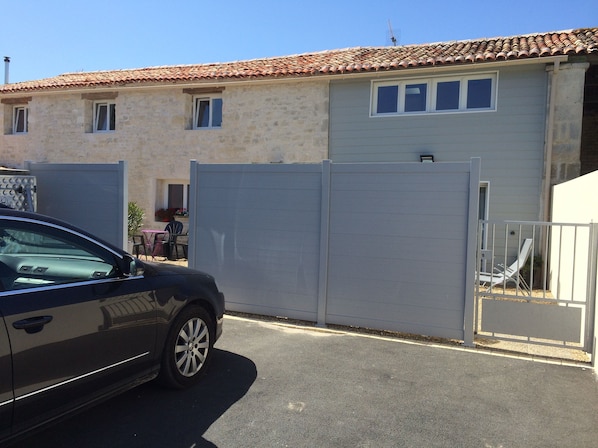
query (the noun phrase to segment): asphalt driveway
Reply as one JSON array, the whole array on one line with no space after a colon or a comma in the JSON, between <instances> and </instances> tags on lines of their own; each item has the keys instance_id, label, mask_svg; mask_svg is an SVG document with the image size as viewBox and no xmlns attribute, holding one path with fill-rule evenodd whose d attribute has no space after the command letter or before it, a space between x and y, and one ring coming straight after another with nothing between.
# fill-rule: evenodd
<instances>
[{"instance_id":1,"label":"asphalt driveway","mask_svg":"<svg viewBox=\"0 0 598 448\"><path fill-rule=\"evenodd\" d=\"M591 369L536 362L455 348L425 345L394 339L290 327L276 323L226 316L223 338L218 343L210 375L198 386L186 392L164 390L150 384L133 390L19 443L16 447L174 447L179 448L220 447L591 447L598 446L598 383Z\"/></svg>"}]
</instances>

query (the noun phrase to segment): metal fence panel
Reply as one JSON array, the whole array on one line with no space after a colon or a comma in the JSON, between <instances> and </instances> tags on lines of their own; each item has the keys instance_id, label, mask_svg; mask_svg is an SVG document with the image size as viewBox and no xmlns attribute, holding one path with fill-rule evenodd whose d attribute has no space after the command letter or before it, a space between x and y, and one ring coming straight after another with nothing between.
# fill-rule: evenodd
<instances>
[{"instance_id":1,"label":"metal fence panel","mask_svg":"<svg viewBox=\"0 0 598 448\"><path fill-rule=\"evenodd\" d=\"M196 165L192 182L190 228L190 265L216 275L227 296L227 306L229 310L281 316L315 321L317 314L317 292L318 288L321 169L319 165Z\"/></svg>"},{"instance_id":2,"label":"metal fence panel","mask_svg":"<svg viewBox=\"0 0 598 448\"><path fill-rule=\"evenodd\" d=\"M333 164L331 180L330 236L327 322L385 329L459 339L464 339L465 274L466 269L470 182L470 164L386 164L380 167L360 164Z\"/></svg>"},{"instance_id":3,"label":"metal fence panel","mask_svg":"<svg viewBox=\"0 0 598 448\"><path fill-rule=\"evenodd\" d=\"M467 290L465 284L468 255L468 231L477 216L479 169L472 176L471 163L419 164L333 164L328 161L315 165L201 165L191 161L189 265L215 274L226 295L228 310L289 317L327 323L354 325L460 339L465 339ZM470 332L473 336L473 294L471 290L471 315Z\"/></svg>"},{"instance_id":4,"label":"metal fence panel","mask_svg":"<svg viewBox=\"0 0 598 448\"><path fill-rule=\"evenodd\" d=\"M27 168L37 180L37 212L64 220L84 229L117 246L126 249L127 245L127 211L128 195L127 162L122 161L116 164L70 164L36 163L29 162Z\"/></svg>"}]
</instances>

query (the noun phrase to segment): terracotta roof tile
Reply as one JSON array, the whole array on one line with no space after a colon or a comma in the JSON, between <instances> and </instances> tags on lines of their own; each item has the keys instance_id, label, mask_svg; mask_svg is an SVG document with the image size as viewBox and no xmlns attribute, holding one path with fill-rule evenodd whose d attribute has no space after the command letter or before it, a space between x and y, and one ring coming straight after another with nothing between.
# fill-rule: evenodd
<instances>
[{"instance_id":1,"label":"terracotta roof tile","mask_svg":"<svg viewBox=\"0 0 598 448\"><path fill-rule=\"evenodd\" d=\"M50 78L0 86L0 94L34 91L42 91L75 88L111 87L141 84L184 83L208 81L245 80L271 78L306 77L325 75L401 70L416 67L478 63L564 55L581 55L598 54L598 28L580 29L518 36L388 47L360 47L287 56L222 63L156 67L109 71L69 73Z\"/></svg>"}]
</instances>

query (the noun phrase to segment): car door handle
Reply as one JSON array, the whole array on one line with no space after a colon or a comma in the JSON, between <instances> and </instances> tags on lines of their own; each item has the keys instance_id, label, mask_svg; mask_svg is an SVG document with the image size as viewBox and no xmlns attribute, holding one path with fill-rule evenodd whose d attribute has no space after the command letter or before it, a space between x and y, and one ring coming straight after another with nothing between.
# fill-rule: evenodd
<instances>
[{"instance_id":1,"label":"car door handle","mask_svg":"<svg viewBox=\"0 0 598 448\"><path fill-rule=\"evenodd\" d=\"M51 316L39 316L36 317L20 320L13 323L13 327L16 329L23 329L29 334L33 334L41 331L46 324L52 321L53 317Z\"/></svg>"}]
</instances>

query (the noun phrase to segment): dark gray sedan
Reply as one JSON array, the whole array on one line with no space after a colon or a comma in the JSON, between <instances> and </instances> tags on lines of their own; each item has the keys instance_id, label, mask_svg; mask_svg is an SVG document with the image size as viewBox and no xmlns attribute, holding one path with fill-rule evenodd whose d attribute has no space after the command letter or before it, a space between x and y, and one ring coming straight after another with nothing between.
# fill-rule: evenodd
<instances>
[{"instance_id":1,"label":"dark gray sedan","mask_svg":"<svg viewBox=\"0 0 598 448\"><path fill-rule=\"evenodd\" d=\"M190 387L202 377L210 361L213 344L221 335L225 299L211 275L178 266L145 263L82 230L60 221L36 214L0 209L0 443L92 404L155 378L167 386L178 388Z\"/></svg>"}]
</instances>

